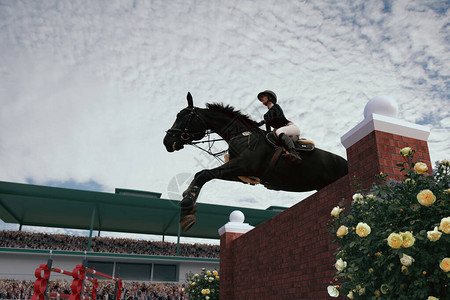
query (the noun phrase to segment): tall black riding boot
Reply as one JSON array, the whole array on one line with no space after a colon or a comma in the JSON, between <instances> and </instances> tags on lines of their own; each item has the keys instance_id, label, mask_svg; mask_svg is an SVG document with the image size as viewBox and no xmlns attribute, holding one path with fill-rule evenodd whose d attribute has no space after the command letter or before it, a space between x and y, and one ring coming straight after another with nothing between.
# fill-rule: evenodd
<instances>
[{"instance_id":1,"label":"tall black riding boot","mask_svg":"<svg viewBox=\"0 0 450 300\"><path fill-rule=\"evenodd\" d=\"M290 137L283 133L281 133L278 137L282 143L284 147L288 152L289 156L291 157L293 161L301 162L302 159L301 158L297 153L295 149L294 143Z\"/></svg>"}]
</instances>

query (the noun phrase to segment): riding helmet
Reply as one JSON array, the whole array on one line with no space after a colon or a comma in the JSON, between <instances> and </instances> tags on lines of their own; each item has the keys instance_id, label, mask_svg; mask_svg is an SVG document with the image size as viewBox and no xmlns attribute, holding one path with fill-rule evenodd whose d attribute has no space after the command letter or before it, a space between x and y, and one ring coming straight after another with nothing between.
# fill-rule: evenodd
<instances>
[{"instance_id":1,"label":"riding helmet","mask_svg":"<svg viewBox=\"0 0 450 300\"><path fill-rule=\"evenodd\" d=\"M266 91L261 92L256 96L258 97L256 98L261 99L259 98L265 95L268 96L269 101L270 101L274 104L278 103L277 102L277 97L275 93L273 91L269 90L264 90Z\"/></svg>"}]
</instances>

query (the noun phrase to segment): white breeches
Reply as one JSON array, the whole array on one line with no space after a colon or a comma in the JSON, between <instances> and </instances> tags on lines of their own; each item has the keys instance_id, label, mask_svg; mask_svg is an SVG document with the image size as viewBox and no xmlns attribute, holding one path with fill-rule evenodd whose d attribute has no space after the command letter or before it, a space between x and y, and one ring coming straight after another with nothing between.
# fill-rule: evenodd
<instances>
[{"instance_id":1,"label":"white breeches","mask_svg":"<svg viewBox=\"0 0 450 300\"><path fill-rule=\"evenodd\" d=\"M283 133L292 137L296 137L297 140L300 135L300 130L298 126L291 122L289 122L286 126L278 128L275 132L278 137L281 133Z\"/></svg>"}]
</instances>

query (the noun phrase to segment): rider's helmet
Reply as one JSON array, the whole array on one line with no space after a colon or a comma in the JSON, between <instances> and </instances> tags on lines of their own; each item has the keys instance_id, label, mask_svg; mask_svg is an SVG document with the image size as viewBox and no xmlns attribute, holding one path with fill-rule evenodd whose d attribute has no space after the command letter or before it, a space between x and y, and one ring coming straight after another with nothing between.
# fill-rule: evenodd
<instances>
[{"instance_id":1,"label":"rider's helmet","mask_svg":"<svg viewBox=\"0 0 450 300\"><path fill-rule=\"evenodd\" d=\"M278 103L277 102L277 97L275 93L273 91L269 90L264 90L266 91L260 92L257 96L258 100L259 99L263 96L265 95L268 96L269 101L270 101L274 104Z\"/></svg>"}]
</instances>

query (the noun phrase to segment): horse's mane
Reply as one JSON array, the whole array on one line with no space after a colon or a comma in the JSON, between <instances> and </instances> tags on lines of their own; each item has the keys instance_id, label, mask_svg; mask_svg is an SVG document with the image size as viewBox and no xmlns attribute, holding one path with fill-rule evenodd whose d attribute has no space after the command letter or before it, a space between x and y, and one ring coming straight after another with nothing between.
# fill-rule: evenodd
<instances>
[{"instance_id":1,"label":"horse's mane","mask_svg":"<svg viewBox=\"0 0 450 300\"><path fill-rule=\"evenodd\" d=\"M234 108L234 107L229 105L225 105L221 103L207 103L206 106L209 110L219 112L229 116L233 118L237 118L241 120L247 125L255 127L258 127L258 123L250 118L249 116Z\"/></svg>"}]
</instances>

